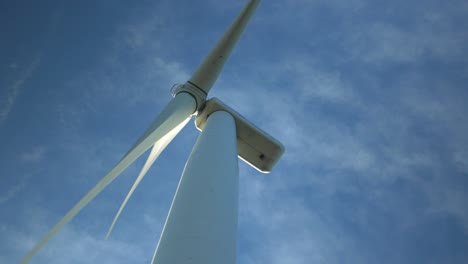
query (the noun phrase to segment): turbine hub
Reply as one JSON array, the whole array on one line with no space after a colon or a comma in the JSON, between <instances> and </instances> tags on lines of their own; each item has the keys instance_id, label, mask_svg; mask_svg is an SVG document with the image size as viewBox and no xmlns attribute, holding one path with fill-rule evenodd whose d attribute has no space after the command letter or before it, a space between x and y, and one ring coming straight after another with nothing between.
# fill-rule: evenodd
<instances>
[{"instance_id":1,"label":"turbine hub","mask_svg":"<svg viewBox=\"0 0 468 264\"><path fill-rule=\"evenodd\" d=\"M184 84L174 84L172 88L171 89L171 93L174 98L177 94L184 92L189 94L195 99L196 103L196 111L197 113L201 109L205 102L206 101L207 95L204 91L195 85L188 81Z\"/></svg>"}]
</instances>

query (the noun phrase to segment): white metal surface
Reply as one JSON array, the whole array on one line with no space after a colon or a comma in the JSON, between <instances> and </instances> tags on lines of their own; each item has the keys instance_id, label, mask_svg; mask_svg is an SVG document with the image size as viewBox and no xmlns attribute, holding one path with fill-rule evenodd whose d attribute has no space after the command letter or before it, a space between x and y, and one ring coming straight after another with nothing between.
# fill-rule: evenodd
<instances>
[{"instance_id":1,"label":"white metal surface","mask_svg":"<svg viewBox=\"0 0 468 264\"><path fill-rule=\"evenodd\" d=\"M198 139L188 160L181 178L158 245L153 258L153 264L234 264L236 257L237 218L238 204L238 167L235 122L232 116L226 112L220 111L210 115L204 129Z\"/></svg>"},{"instance_id":2,"label":"white metal surface","mask_svg":"<svg viewBox=\"0 0 468 264\"><path fill-rule=\"evenodd\" d=\"M206 102L204 108L199 111L195 121L196 127L200 130L202 130L208 117L214 112L219 111L225 111L231 114L235 119L237 135L237 146L239 158L258 170L264 173L270 172L281 157L284 152L284 148L282 144L270 135L254 125L234 110L222 102L217 98L212 98Z\"/></svg>"}]
</instances>

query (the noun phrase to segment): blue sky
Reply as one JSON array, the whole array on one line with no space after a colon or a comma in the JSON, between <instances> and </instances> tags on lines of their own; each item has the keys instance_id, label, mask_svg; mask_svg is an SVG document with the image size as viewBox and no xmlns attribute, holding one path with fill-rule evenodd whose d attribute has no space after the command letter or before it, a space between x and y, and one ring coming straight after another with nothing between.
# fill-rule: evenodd
<instances>
[{"instance_id":1,"label":"blue sky","mask_svg":"<svg viewBox=\"0 0 468 264\"><path fill-rule=\"evenodd\" d=\"M285 144L286 154L271 174L261 174L240 161L240 191L238 263L468 263L468 81L468 2L462 1L264 0L211 93ZM3 1L0 5L0 59L0 263L16 263L125 153L171 98L169 90L174 83L184 83L246 1L185 0L145 1L41 1ZM34 257L30 263L149 263L151 259L184 164L199 133L190 122L160 157L128 203L108 241L104 239L108 226L146 159L141 158L104 191Z\"/></svg>"}]
</instances>

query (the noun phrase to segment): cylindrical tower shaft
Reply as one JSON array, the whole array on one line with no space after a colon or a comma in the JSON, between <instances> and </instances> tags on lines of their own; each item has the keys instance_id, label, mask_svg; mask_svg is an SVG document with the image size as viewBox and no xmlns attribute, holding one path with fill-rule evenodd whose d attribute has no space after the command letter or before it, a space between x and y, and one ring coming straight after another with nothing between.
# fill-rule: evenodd
<instances>
[{"instance_id":1,"label":"cylindrical tower shaft","mask_svg":"<svg viewBox=\"0 0 468 264\"><path fill-rule=\"evenodd\" d=\"M153 264L170 264L174 263L181 264L235 264L236 256L236 248L238 205L238 164L235 121L231 115L226 112L220 111L211 114L194 147L185 167L174 198L159 242L153 258Z\"/></svg>"}]
</instances>

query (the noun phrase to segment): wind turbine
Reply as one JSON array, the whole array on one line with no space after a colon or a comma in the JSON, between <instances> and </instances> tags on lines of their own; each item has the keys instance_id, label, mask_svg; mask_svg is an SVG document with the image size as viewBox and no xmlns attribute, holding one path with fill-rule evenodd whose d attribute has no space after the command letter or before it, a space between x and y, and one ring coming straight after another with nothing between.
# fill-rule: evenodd
<instances>
[{"instance_id":1,"label":"wind turbine","mask_svg":"<svg viewBox=\"0 0 468 264\"><path fill-rule=\"evenodd\" d=\"M284 147L276 140L250 123L239 114L216 98L207 100L207 95L217 78L236 43L261 0L250 0L238 16L188 81L182 85L175 85L172 90L174 97L146 131L123 157L33 248L20 262L26 263L66 224L84 207L143 153L153 147L146 162L115 217L106 237L109 236L119 216L131 195L159 155L186 124L192 116L196 116L195 123L198 129L202 131L198 138L186 164L169 211L161 236L153 257L152 264L188 263L193 264L204 263L208 264L223 263L235 264L236 255L237 217L238 203L238 157L262 172L269 172L284 152Z\"/></svg>"}]
</instances>

